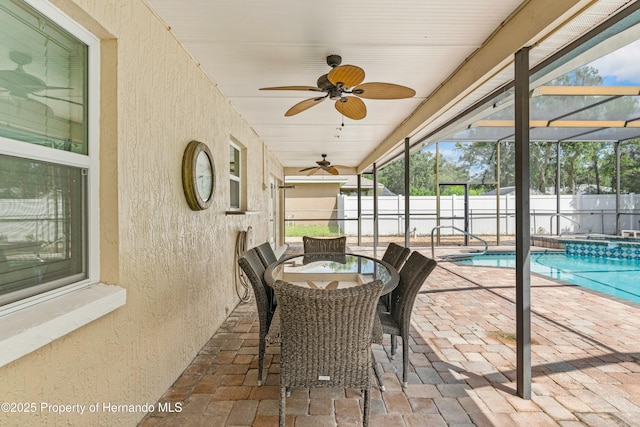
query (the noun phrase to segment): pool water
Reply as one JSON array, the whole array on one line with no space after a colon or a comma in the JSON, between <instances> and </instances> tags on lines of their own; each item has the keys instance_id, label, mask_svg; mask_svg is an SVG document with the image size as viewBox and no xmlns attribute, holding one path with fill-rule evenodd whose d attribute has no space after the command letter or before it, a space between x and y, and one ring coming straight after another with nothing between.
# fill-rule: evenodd
<instances>
[{"instance_id":1,"label":"pool water","mask_svg":"<svg viewBox=\"0 0 640 427\"><path fill-rule=\"evenodd\" d=\"M548 277L577 285L627 300L640 303L640 260L599 257L589 257L560 253L530 253L531 271ZM456 261L462 264L469 265L515 268L515 254L490 254L478 255L466 260Z\"/></svg>"}]
</instances>

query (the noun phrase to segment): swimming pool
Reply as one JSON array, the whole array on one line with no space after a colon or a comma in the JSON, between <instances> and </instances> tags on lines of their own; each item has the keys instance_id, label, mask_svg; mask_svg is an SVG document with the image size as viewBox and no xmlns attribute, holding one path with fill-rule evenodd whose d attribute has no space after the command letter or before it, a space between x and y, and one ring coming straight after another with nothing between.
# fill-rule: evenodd
<instances>
[{"instance_id":1,"label":"swimming pool","mask_svg":"<svg viewBox=\"0 0 640 427\"><path fill-rule=\"evenodd\" d=\"M627 300L640 303L640 260L582 256L562 253L530 253L531 271L539 274L594 290ZM515 268L515 254L487 254L474 256L469 259L455 261L461 264L482 266Z\"/></svg>"}]
</instances>

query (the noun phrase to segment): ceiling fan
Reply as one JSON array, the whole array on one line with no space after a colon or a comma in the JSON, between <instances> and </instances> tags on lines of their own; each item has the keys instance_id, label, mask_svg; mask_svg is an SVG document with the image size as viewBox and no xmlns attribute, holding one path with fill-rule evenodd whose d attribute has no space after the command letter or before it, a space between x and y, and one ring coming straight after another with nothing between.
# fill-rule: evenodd
<instances>
[{"instance_id":1,"label":"ceiling fan","mask_svg":"<svg viewBox=\"0 0 640 427\"><path fill-rule=\"evenodd\" d=\"M318 166L309 167L299 170L299 172L303 172L308 171L307 175L312 175L316 173L320 170L323 170L333 175L339 175L339 171L337 170L335 166L331 166L331 164L327 159L326 161L327 154L321 154L322 160L316 162Z\"/></svg>"},{"instance_id":2,"label":"ceiling fan","mask_svg":"<svg viewBox=\"0 0 640 427\"><path fill-rule=\"evenodd\" d=\"M333 68L330 72L319 77L317 81L317 87L309 86L285 86L261 88L259 90L298 90L316 92L324 92L325 95L308 99L296 104L286 112L285 116L293 116L314 106L328 98L335 101L335 108L343 115L354 120L363 119L366 115L366 106L360 98L371 99L396 99L409 98L415 96L415 90L398 84L376 82L364 83L365 72L362 68L352 65L340 65L343 59L338 55L328 55L327 64Z\"/></svg>"},{"instance_id":3,"label":"ceiling fan","mask_svg":"<svg viewBox=\"0 0 640 427\"><path fill-rule=\"evenodd\" d=\"M80 105L82 104L71 100L47 95L43 95L36 93L45 90L51 90L72 89L68 87L48 86L43 80L34 75L28 73L24 70L24 66L32 63L32 58L29 54L17 51L11 51L9 54L10 59L18 65L15 70L0 70L0 91L7 92L11 95L25 99L30 99L29 95L57 100Z\"/></svg>"}]
</instances>

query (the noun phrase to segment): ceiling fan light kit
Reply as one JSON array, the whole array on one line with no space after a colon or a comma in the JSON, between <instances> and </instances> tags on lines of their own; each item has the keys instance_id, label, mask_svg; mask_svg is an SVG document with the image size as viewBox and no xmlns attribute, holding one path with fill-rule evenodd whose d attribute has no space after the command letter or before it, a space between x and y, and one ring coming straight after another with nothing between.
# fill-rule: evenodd
<instances>
[{"instance_id":1,"label":"ceiling fan light kit","mask_svg":"<svg viewBox=\"0 0 640 427\"><path fill-rule=\"evenodd\" d=\"M352 65L340 65L343 59L338 55L329 55L326 59L328 65L333 69L328 73L320 76L317 81L317 87L309 86L284 86L261 88L259 90L298 90L320 92L325 92L324 96L310 98L296 104L285 113L286 117L296 115L320 103L328 98L336 101L334 106L342 115L354 120L360 120L366 117L367 112L365 104L360 98L371 99L385 99L383 100L410 98L415 95L415 91L407 87L390 83L373 82L363 83L366 74L362 68Z\"/></svg>"}]
</instances>

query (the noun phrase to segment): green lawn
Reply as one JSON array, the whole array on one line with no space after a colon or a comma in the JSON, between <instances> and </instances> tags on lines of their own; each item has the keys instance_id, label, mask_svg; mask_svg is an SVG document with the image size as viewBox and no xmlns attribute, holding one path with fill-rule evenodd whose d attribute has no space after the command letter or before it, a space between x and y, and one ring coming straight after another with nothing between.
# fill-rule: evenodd
<instances>
[{"instance_id":1,"label":"green lawn","mask_svg":"<svg viewBox=\"0 0 640 427\"><path fill-rule=\"evenodd\" d=\"M290 237L295 237L310 236L315 237L336 236L340 235L337 225L328 226L314 225L287 225L285 228L285 236Z\"/></svg>"}]
</instances>

